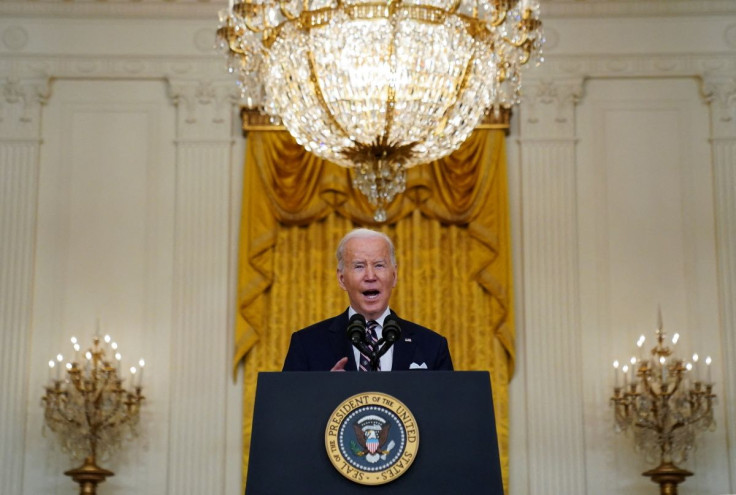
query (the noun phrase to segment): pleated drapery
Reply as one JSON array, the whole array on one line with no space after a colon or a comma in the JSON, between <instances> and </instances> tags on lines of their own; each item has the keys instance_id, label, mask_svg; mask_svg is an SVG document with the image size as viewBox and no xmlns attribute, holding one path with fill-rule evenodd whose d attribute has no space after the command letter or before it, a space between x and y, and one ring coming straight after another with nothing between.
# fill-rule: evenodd
<instances>
[{"instance_id":1,"label":"pleated drapery","mask_svg":"<svg viewBox=\"0 0 736 495\"><path fill-rule=\"evenodd\" d=\"M244 360L243 472L246 477L257 372L280 370L293 331L346 310L348 298L337 284L335 250L343 235L358 225L385 231L395 243L398 266L398 282L392 296L391 308L403 317L438 331L448 339L456 370L490 370L496 421L505 487L508 479L508 384L513 372L514 346L511 266L504 131L500 130L477 130L455 153L441 160L409 169L406 191L387 208L388 220L384 225L375 225L372 206L351 185L351 171L315 157L296 144L287 132L257 131L248 134L244 179L234 367Z\"/></svg>"}]
</instances>

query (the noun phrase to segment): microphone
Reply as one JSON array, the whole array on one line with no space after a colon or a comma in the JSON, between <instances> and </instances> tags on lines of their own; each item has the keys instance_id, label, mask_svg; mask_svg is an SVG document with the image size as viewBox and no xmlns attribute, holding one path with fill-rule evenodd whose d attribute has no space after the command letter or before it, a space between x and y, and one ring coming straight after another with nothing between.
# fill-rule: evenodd
<instances>
[{"instance_id":1,"label":"microphone","mask_svg":"<svg viewBox=\"0 0 736 495\"><path fill-rule=\"evenodd\" d=\"M366 319L360 314L357 313L351 317L346 330L347 335L353 346L354 346L361 352L367 356L371 356L371 362L375 361L375 352L367 342L366 337Z\"/></svg>"},{"instance_id":2,"label":"microphone","mask_svg":"<svg viewBox=\"0 0 736 495\"><path fill-rule=\"evenodd\" d=\"M366 321L364 317L360 314L356 313L351 317L346 331L349 339L353 345L357 345L365 341L366 329Z\"/></svg>"},{"instance_id":3,"label":"microphone","mask_svg":"<svg viewBox=\"0 0 736 495\"><path fill-rule=\"evenodd\" d=\"M389 313L384 320L382 331L382 337L388 342L392 344L400 338L401 334L401 330L395 315Z\"/></svg>"},{"instance_id":4,"label":"microphone","mask_svg":"<svg viewBox=\"0 0 736 495\"><path fill-rule=\"evenodd\" d=\"M401 330L396 317L394 314L388 314L384 320L382 330L382 340L383 344L377 354L377 357L384 355L390 348L401 336Z\"/></svg>"}]
</instances>

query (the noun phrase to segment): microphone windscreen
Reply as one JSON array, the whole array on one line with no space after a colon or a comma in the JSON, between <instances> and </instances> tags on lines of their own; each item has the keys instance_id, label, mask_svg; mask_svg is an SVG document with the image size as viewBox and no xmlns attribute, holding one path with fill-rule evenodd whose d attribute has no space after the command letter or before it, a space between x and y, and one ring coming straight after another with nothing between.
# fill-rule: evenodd
<instances>
[{"instance_id":1,"label":"microphone windscreen","mask_svg":"<svg viewBox=\"0 0 736 495\"><path fill-rule=\"evenodd\" d=\"M401 334L401 330L397 319L395 315L389 313L384 320L382 331L382 335L385 340L389 342L395 342L400 338Z\"/></svg>"},{"instance_id":2,"label":"microphone windscreen","mask_svg":"<svg viewBox=\"0 0 736 495\"><path fill-rule=\"evenodd\" d=\"M355 344L364 340L366 329L366 322L364 317L360 314L356 313L350 318L349 323L346 330L347 335L350 341Z\"/></svg>"}]
</instances>

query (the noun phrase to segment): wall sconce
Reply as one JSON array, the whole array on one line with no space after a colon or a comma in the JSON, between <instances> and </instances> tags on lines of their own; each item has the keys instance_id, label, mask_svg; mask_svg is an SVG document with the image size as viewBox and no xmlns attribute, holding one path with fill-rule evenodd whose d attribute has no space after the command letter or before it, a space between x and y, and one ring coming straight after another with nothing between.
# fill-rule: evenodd
<instances>
[{"instance_id":1,"label":"wall sconce","mask_svg":"<svg viewBox=\"0 0 736 495\"><path fill-rule=\"evenodd\" d=\"M45 410L45 425L55 433L63 451L76 460L84 460L83 465L64 473L80 485L80 495L96 495L96 486L114 473L98 466L96 460L108 458L110 454L119 449L123 440L136 436L141 403L144 399L142 393L142 377L145 364L142 358L136 367L132 367L126 384L120 370L122 357L115 342L107 334L102 341L96 334L91 347L82 353L76 337L70 338L74 348L74 358L65 363L61 353L49 362L49 381L41 402Z\"/></svg>"},{"instance_id":2,"label":"wall sconce","mask_svg":"<svg viewBox=\"0 0 736 495\"><path fill-rule=\"evenodd\" d=\"M615 427L617 432L632 431L636 450L645 454L647 462L659 462L659 467L641 473L660 485L660 495L677 495L677 486L693 473L675 465L686 460L688 452L693 448L697 432L715 429L712 404L715 398L711 376L711 357L705 359L705 377L697 354L693 355L691 362L686 362L673 354L673 350L665 340L660 310L658 317L657 341L647 357L644 353L645 336L641 336L637 343L639 355L631 357L627 364L621 365L618 360L614 362L614 393L610 400L614 410ZM679 339L679 334L675 333L671 340L673 348Z\"/></svg>"}]
</instances>

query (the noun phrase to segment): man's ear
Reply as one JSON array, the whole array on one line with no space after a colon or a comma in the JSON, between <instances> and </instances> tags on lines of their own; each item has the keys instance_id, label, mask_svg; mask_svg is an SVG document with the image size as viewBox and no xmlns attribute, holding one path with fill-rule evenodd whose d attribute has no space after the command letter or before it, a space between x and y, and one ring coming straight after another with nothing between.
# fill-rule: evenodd
<instances>
[{"instance_id":1,"label":"man's ear","mask_svg":"<svg viewBox=\"0 0 736 495\"><path fill-rule=\"evenodd\" d=\"M342 271L338 269L336 272L338 283L342 290L347 290L344 284L343 275Z\"/></svg>"},{"instance_id":2,"label":"man's ear","mask_svg":"<svg viewBox=\"0 0 736 495\"><path fill-rule=\"evenodd\" d=\"M394 278L393 282L392 287L396 287L398 278L398 264L394 266Z\"/></svg>"}]
</instances>

